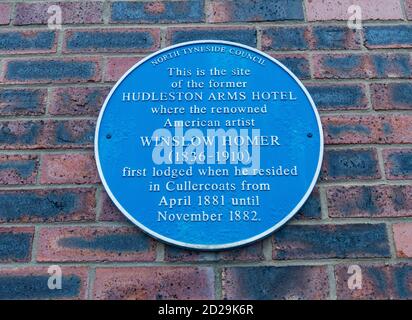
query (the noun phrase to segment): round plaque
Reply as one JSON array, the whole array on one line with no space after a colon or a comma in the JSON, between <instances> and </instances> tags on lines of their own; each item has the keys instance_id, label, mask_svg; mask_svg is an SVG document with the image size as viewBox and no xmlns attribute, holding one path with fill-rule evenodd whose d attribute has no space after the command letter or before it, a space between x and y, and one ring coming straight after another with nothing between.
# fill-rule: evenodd
<instances>
[{"instance_id":1,"label":"round plaque","mask_svg":"<svg viewBox=\"0 0 412 320\"><path fill-rule=\"evenodd\" d=\"M280 227L298 211L308 198L319 175L323 152L323 135L319 116L309 93L298 79L282 64L268 55L248 46L224 41L207 40L182 43L159 51L138 62L116 84L108 96L100 113L96 129L95 153L99 174L106 191L120 211L145 232L170 244L196 249L222 249L243 245L262 238Z\"/></svg>"}]
</instances>

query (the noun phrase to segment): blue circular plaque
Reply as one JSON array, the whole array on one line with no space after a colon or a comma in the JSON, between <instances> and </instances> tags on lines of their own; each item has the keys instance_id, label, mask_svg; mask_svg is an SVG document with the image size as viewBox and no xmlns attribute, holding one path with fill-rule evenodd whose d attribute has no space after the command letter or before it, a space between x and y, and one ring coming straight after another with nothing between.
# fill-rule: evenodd
<instances>
[{"instance_id":1,"label":"blue circular plaque","mask_svg":"<svg viewBox=\"0 0 412 320\"><path fill-rule=\"evenodd\" d=\"M319 175L323 152L323 135L319 116L310 95L300 81L283 65L268 55L250 47L231 42L208 40L183 43L154 53L133 66L116 84L108 96L100 113L96 129L95 154L100 177L107 192L117 207L135 224L152 236L171 244L198 249L221 249L243 245L266 236L281 226L295 214L309 197Z\"/></svg>"}]
</instances>

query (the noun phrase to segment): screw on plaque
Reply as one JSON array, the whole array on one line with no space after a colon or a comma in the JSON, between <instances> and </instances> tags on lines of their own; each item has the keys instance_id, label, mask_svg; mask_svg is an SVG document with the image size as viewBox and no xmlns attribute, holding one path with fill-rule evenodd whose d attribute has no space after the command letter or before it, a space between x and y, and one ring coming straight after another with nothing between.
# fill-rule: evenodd
<instances>
[{"instance_id":1,"label":"screw on plaque","mask_svg":"<svg viewBox=\"0 0 412 320\"><path fill-rule=\"evenodd\" d=\"M107 134L106 137L107 139L111 139L112 135L111 134Z\"/></svg>"},{"instance_id":2,"label":"screw on plaque","mask_svg":"<svg viewBox=\"0 0 412 320\"><path fill-rule=\"evenodd\" d=\"M312 133L308 133L307 136L308 138L312 138L313 136L313 134Z\"/></svg>"}]
</instances>

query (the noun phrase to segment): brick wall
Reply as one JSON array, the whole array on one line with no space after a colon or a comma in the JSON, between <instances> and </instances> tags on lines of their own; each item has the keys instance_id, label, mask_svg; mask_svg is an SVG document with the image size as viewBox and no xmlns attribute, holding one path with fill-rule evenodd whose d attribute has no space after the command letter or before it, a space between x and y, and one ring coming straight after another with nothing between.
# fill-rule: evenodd
<instances>
[{"instance_id":1,"label":"brick wall","mask_svg":"<svg viewBox=\"0 0 412 320\"><path fill-rule=\"evenodd\" d=\"M132 1L61 1L56 3L31 1L0 1L0 298L150 298L215 298L288 299L305 298L328 299L357 298L412 298L412 0L256 0ZM273 236L244 248L221 252L202 252L185 250L163 244L145 235L125 219L112 205L100 183L93 158L94 129L98 112L107 93L124 71L147 54L174 43L209 38L236 41L263 50L280 60L301 78L313 96L321 115L325 134L326 148L321 176L313 194L297 216ZM346 28L347 8L355 2L363 8L364 28L357 31ZM47 7L57 3L62 8L64 25L60 31L47 29ZM47 289L48 267L55 264L61 266L63 273L63 290ZM359 264L363 275L362 290L348 289L348 268Z\"/></svg>"}]
</instances>

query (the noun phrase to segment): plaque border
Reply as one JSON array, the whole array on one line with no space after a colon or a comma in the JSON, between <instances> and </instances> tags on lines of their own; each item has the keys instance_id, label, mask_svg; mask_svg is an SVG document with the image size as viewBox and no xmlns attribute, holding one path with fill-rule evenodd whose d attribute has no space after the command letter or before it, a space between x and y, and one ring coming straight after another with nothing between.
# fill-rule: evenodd
<instances>
[{"instance_id":1,"label":"plaque border","mask_svg":"<svg viewBox=\"0 0 412 320\"><path fill-rule=\"evenodd\" d=\"M303 84L287 67L277 60L269 55L255 48L242 44L229 41L208 39L210 40L198 40L179 43L159 50L151 54L140 60L125 72L112 88L106 98L100 111L96 125L94 141L94 153L99 175L105 190L118 209L134 224L149 235L163 242L180 247L201 250L220 250L233 248L243 246L262 239L268 236L281 227L295 215L307 200L312 192L318 179L321 169L324 151L324 141L323 130L319 114L315 104L307 89ZM318 162L317 168L314 176L305 194L297 205L280 221L270 228L263 232L250 238L235 242L216 245L208 245L188 243L177 241L159 234L145 226L127 212L112 193L106 182L100 163L98 148L98 144L100 124L107 105L112 95L120 84L131 72L142 64L154 57L166 51L184 46L196 44L208 44L223 44L238 47L252 51L266 58L280 67L292 77L304 92L310 103L316 118L319 130L320 144Z\"/></svg>"}]
</instances>

